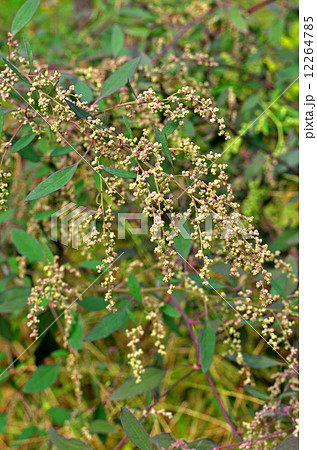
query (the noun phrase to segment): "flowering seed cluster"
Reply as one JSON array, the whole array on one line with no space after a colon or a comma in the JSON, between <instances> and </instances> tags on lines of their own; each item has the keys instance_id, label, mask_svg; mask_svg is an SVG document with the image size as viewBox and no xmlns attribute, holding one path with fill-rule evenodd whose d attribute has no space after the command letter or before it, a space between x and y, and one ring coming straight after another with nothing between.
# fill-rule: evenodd
<instances>
[{"instance_id":1,"label":"flowering seed cluster","mask_svg":"<svg viewBox=\"0 0 317 450\"><path fill-rule=\"evenodd\" d=\"M6 211L7 209L7 202L8 190L8 186L7 179L11 177L11 173L10 172L6 172L1 169L0 170L0 211Z\"/></svg>"},{"instance_id":2,"label":"flowering seed cluster","mask_svg":"<svg viewBox=\"0 0 317 450\"><path fill-rule=\"evenodd\" d=\"M45 276L45 278L38 280L37 284L32 288L30 296L28 300L30 311L27 317L28 321L27 325L31 328L31 332L30 336L36 339L38 338L38 332L39 314L45 310L48 305L53 308L64 310L65 323L64 344L67 348L67 340L72 322L71 310L66 307L68 307L70 298L78 294L77 289L69 287L67 283L64 280L66 271L67 271L74 276L80 276L79 272L77 270L64 265L59 265L58 260L58 256L54 256L54 263L50 263L43 268Z\"/></svg>"},{"instance_id":3,"label":"flowering seed cluster","mask_svg":"<svg viewBox=\"0 0 317 450\"><path fill-rule=\"evenodd\" d=\"M145 370L141 358L143 352L142 348L139 348L139 344L144 332L143 328L140 325L130 330L126 329L125 332L127 337L129 341L127 345L129 348L129 352L127 356L129 364L131 367L134 378L135 376L136 383L140 383L142 374Z\"/></svg>"},{"instance_id":4,"label":"flowering seed cluster","mask_svg":"<svg viewBox=\"0 0 317 450\"><path fill-rule=\"evenodd\" d=\"M116 311L115 285L120 275L119 267L113 267L117 257L116 213L123 207L130 211L143 213L149 221L149 241L162 276L163 298L159 300L154 296L144 298L145 317L152 328L150 335L159 354L165 356L166 339L161 310L175 290L183 289L196 306L215 311L226 318L220 326L226 354L235 354L246 384L254 384L253 372L246 366L240 329L242 320L256 324L261 334L273 349L284 354L289 366L275 376L269 404L256 414L251 424L245 426L246 436L274 431L277 416L284 414L297 426L297 396L292 396L285 411L280 395L297 389L297 352L292 343L292 335L298 311L289 299L271 287L272 271L279 271L289 282L298 283L292 267L267 248L253 225L253 217L241 213L227 175L227 165L220 160L221 154L201 147L185 135L183 128L189 117L195 125L203 123L210 128L210 133L229 139L224 123L204 84L191 77L189 61L212 69L217 64L205 54L192 52L188 46L182 56L169 55L165 67L140 70L138 76L173 87L173 94L150 87L131 100L126 87L120 91L121 103L115 104L106 99L104 111L98 102L86 103L71 84L66 88L60 85L61 73L49 71L39 65L29 74L27 61L18 54L18 44L9 37L9 55L12 62L31 84L23 86L23 93L29 104L18 101L12 115L17 121L18 131L26 127L37 135L35 142L48 139L49 147L72 144L73 150L56 161L47 152L42 155L45 163L54 164L57 170L80 162L80 168L69 183L58 192L38 201L30 207L33 213L42 212L77 200L77 191L96 201L91 208L96 209L79 227L79 235L82 239L81 253L89 261L93 250L102 252L102 262L98 267L99 273L103 273L101 286L105 293L106 309ZM57 256L53 262L45 266L43 278L36 281L30 295L28 321L32 337L37 338L39 315L48 307L65 311L64 346L68 346L67 340L73 318L67 307L77 291L66 282L66 272L78 276L77 271L59 263ZM142 325L126 330L129 363L136 382L140 382L143 371L141 340L146 337ZM247 289L224 289L218 293L210 290L209 280L214 277L213 266L221 261L230 266L230 276L249 280ZM115 62L107 60L101 68L78 68L75 73L90 83L97 96L100 92L105 71L112 71L126 61L125 56ZM19 77L6 65L0 76L0 90L3 101L8 99L12 88L19 90ZM80 377L77 352L72 351L68 362L80 404ZM0 209L5 209L8 196L6 179L11 172L0 170ZM176 249L176 238L190 244L187 259ZM6 157L12 144L12 140L1 146L2 158ZM19 274L22 278L28 272L22 257L19 264ZM39 225L31 218L28 230L39 234ZM128 118L132 130L124 130L122 114ZM127 172L128 176L117 176L103 168ZM69 105L70 100L82 113L80 118ZM184 442L179 441L170 448L188 448ZM199 274L201 285L188 276ZM49 221L43 221L43 229L49 232ZM235 310L228 316L228 301ZM106 113L107 125L102 121ZM92 232L86 233L93 223Z\"/></svg>"}]
</instances>

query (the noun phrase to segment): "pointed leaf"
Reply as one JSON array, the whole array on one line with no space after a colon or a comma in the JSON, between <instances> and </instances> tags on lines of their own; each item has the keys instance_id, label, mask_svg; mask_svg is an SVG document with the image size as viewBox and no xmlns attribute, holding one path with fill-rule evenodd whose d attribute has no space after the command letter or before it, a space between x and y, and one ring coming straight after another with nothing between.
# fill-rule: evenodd
<instances>
[{"instance_id":1,"label":"pointed leaf","mask_svg":"<svg viewBox=\"0 0 317 450\"><path fill-rule=\"evenodd\" d=\"M66 421L71 419L71 417L72 411L70 410L64 409L66 408L52 407L54 408L50 408L47 412L51 418L53 422L57 423L59 425L63 425Z\"/></svg>"},{"instance_id":2,"label":"pointed leaf","mask_svg":"<svg viewBox=\"0 0 317 450\"><path fill-rule=\"evenodd\" d=\"M23 308L27 304L29 296L31 292L31 288L22 286L14 286L1 292L0 293L0 313L9 313L17 311Z\"/></svg>"},{"instance_id":3,"label":"pointed leaf","mask_svg":"<svg viewBox=\"0 0 317 450\"><path fill-rule=\"evenodd\" d=\"M7 58L3 58L3 59L5 62L14 73L24 82L30 85L31 84L26 77L22 74L20 72Z\"/></svg>"},{"instance_id":4,"label":"pointed leaf","mask_svg":"<svg viewBox=\"0 0 317 450\"><path fill-rule=\"evenodd\" d=\"M20 254L28 258L39 261L45 261L45 256L41 244L34 237L23 230L14 228L11 233L11 237L13 242L17 249Z\"/></svg>"},{"instance_id":5,"label":"pointed leaf","mask_svg":"<svg viewBox=\"0 0 317 450\"><path fill-rule=\"evenodd\" d=\"M50 176L39 184L34 190L30 192L24 201L30 201L35 200L48 195L51 193L56 191L60 189L69 182L73 175L78 165L79 164L74 164L74 165L61 169L57 171Z\"/></svg>"},{"instance_id":6,"label":"pointed leaf","mask_svg":"<svg viewBox=\"0 0 317 450\"><path fill-rule=\"evenodd\" d=\"M135 276L131 273L129 276L128 280L128 284L130 291L135 299L140 303L142 303L142 295L140 286Z\"/></svg>"},{"instance_id":7,"label":"pointed leaf","mask_svg":"<svg viewBox=\"0 0 317 450\"><path fill-rule=\"evenodd\" d=\"M120 417L121 423L127 435L132 442L141 450L149 450L153 449L150 437L141 424L127 408L123 407L121 408Z\"/></svg>"},{"instance_id":8,"label":"pointed leaf","mask_svg":"<svg viewBox=\"0 0 317 450\"><path fill-rule=\"evenodd\" d=\"M93 421L90 426L90 432L95 433L102 434L115 433L118 431L115 426L107 422L108 421L98 419Z\"/></svg>"},{"instance_id":9,"label":"pointed leaf","mask_svg":"<svg viewBox=\"0 0 317 450\"><path fill-rule=\"evenodd\" d=\"M191 247L192 243L192 239L191 238L187 238L179 234L178 236L174 238L174 245L177 252L186 260L189 254Z\"/></svg>"},{"instance_id":10,"label":"pointed leaf","mask_svg":"<svg viewBox=\"0 0 317 450\"><path fill-rule=\"evenodd\" d=\"M21 150L31 143L34 139L36 137L36 133L31 133L21 138L17 141L15 143L12 147L11 152L13 153L17 152Z\"/></svg>"},{"instance_id":11,"label":"pointed leaf","mask_svg":"<svg viewBox=\"0 0 317 450\"><path fill-rule=\"evenodd\" d=\"M201 352L201 366L203 373L207 373L212 362L215 350L216 337L214 332L207 321L204 326L201 338L200 348Z\"/></svg>"},{"instance_id":12,"label":"pointed leaf","mask_svg":"<svg viewBox=\"0 0 317 450\"><path fill-rule=\"evenodd\" d=\"M281 362L275 360L261 355L242 353L243 357L244 363L248 366L255 369L260 369L272 367L276 366L281 364ZM226 355L226 356L229 360L237 362L236 361L237 356L238 355L235 354L231 355Z\"/></svg>"},{"instance_id":13,"label":"pointed leaf","mask_svg":"<svg viewBox=\"0 0 317 450\"><path fill-rule=\"evenodd\" d=\"M104 97L108 96L119 90L122 87L127 84L128 80L132 77L140 61L140 58L136 58L126 63L122 66L109 77L105 82L102 88L101 94L99 100Z\"/></svg>"},{"instance_id":14,"label":"pointed leaf","mask_svg":"<svg viewBox=\"0 0 317 450\"><path fill-rule=\"evenodd\" d=\"M127 130L127 134L130 139L134 138L133 137L132 131L129 123L128 120L125 115L123 115L123 119Z\"/></svg>"},{"instance_id":15,"label":"pointed leaf","mask_svg":"<svg viewBox=\"0 0 317 450\"><path fill-rule=\"evenodd\" d=\"M84 332L83 328L83 324L80 316L79 313L75 312L73 314L73 320L69 333L68 341L70 345L74 348L78 350L82 349L83 332Z\"/></svg>"},{"instance_id":16,"label":"pointed leaf","mask_svg":"<svg viewBox=\"0 0 317 450\"><path fill-rule=\"evenodd\" d=\"M111 168L111 167L102 166L105 171L117 177L126 178L136 178L136 176L137 176L135 172L127 171L120 169Z\"/></svg>"},{"instance_id":17,"label":"pointed leaf","mask_svg":"<svg viewBox=\"0 0 317 450\"><path fill-rule=\"evenodd\" d=\"M13 20L13 22L11 28L12 37L14 37L31 19L39 6L40 0L27 0L21 7L16 14Z\"/></svg>"},{"instance_id":18,"label":"pointed leaf","mask_svg":"<svg viewBox=\"0 0 317 450\"><path fill-rule=\"evenodd\" d=\"M90 342L110 336L113 332L117 331L121 326L123 322L124 318L126 314L126 308L119 308L116 313L110 313L103 317L100 322L98 322L92 330L84 337L84 341L88 341Z\"/></svg>"},{"instance_id":19,"label":"pointed leaf","mask_svg":"<svg viewBox=\"0 0 317 450\"><path fill-rule=\"evenodd\" d=\"M179 120L169 120L165 125L163 128L163 134L165 134L165 136L169 136L171 134L176 130L179 125Z\"/></svg>"},{"instance_id":20,"label":"pointed leaf","mask_svg":"<svg viewBox=\"0 0 317 450\"><path fill-rule=\"evenodd\" d=\"M128 379L111 394L110 400L115 401L124 400L136 396L153 389L157 388L163 379L165 375L165 371L159 368L153 367L149 367L145 369L145 372L141 376L141 382L137 384L135 378L132 377Z\"/></svg>"},{"instance_id":21,"label":"pointed leaf","mask_svg":"<svg viewBox=\"0 0 317 450\"><path fill-rule=\"evenodd\" d=\"M100 297L88 296L84 298L79 302L79 305L90 311L96 311L105 310L108 303L105 301L104 297Z\"/></svg>"},{"instance_id":22,"label":"pointed leaf","mask_svg":"<svg viewBox=\"0 0 317 450\"><path fill-rule=\"evenodd\" d=\"M229 20L242 32L246 31L247 30L247 26L246 22L241 13L240 9L237 7L231 7L230 9L229 7L228 14Z\"/></svg>"},{"instance_id":23,"label":"pointed leaf","mask_svg":"<svg viewBox=\"0 0 317 450\"><path fill-rule=\"evenodd\" d=\"M74 103L69 100L65 100L67 104L70 108L76 115L79 119L83 119L88 120L86 119L90 118L94 120L97 118L95 116L79 107ZM101 129L105 129L107 128L103 125L94 125L97 127Z\"/></svg>"},{"instance_id":24,"label":"pointed leaf","mask_svg":"<svg viewBox=\"0 0 317 450\"><path fill-rule=\"evenodd\" d=\"M252 396L264 400L269 400L270 398L270 396L269 395L264 393L258 389L252 386L246 385L242 387L245 391L246 392Z\"/></svg>"},{"instance_id":25,"label":"pointed leaf","mask_svg":"<svg viewBox=\"0 0 317 450\"><path fill-rule=\"evenodd\" d=\"M50 154L51 157L61 156L70 153L73 149L73 147L69 146L65 146L63 147L59 147L53 150Z\"/></svg>"},{"instance_id":26,"label":"pointed leaf","mask_svg":"<svg viewBox=\"0 0 317 450\"><path fill-rule=\"evenodd\" d=\"M30 71L32 70L33 64L33 55L31 47L29 42L24 33L23 35L23 39L25 48L27 53L29 65L30 67Z\"/></svg>"},{"instance_id":27,"label":"pointed leaf","mask_svg":"<svg viewBox=\"0 0 317 450\"><path fill-rule=\"evenodd\" d=\"M165 304L161 309L162 312L170 317L178 318L180 317L180 313L169 304Z\"/></svg>"},{"instance_id":28,"label":"pointed leaf","mask_svg":"<svg viewBox=\"0 0 317 450\"><path fill-rule=\"evenodd\" d=\"M173 164L172 159L167 143L166 139L164 135L159 129L156 125L153 125L154 130L156 139L159 144L161 144L162 150L164 154L170 163L172 166Z\"/></svg>"},{"instance_id":29,"label":"pointed leaf","mask_svg":"<svg viewBox=\"0 0 317 450\"><path fill-rule=\"evenodd\" d=\"M77 94L81 94L82 96L81 100L89 103L92 101L94 96L92 91L88 84L81 80L79 80L75 85L75 93Z\"/></svg>"},{"instance_id":30,"label":"pointed leaf","mask_svg":"<svg viewBox=\"0 0 317 450\"><path fill-rule=\"evenodd\" d=\"M31 377L25 384L22 390L23 392L31 394L36 392L40 392L46 389L55 383L56 379L57 379L60 368L60 363L55 365L43 365L38 367Z\"/></svg>"},{"instance_id":31,"label":"pointed leaf","mask_svg":"<svg viewBox=\"0 0 317 450\"><path fill-rule=\"evenodd\" d=\"M93 449L89 445L78 439L67 439L58 433L57 432L54 428L50 427L49 428L48 432L51 442L56 446L58 450L80 450L85 449L85 450L89 449L91 450Z\"/></svg>"},{"instance_id":32,"label":"pointed leaf","mask_svg":"<svg viewBox=\"0 0 317 450\"><path fill-rule=\"evenodd\" d=\"M195 450L210 450L214 448L219 448L218 444L211 440L206 438L202 438L194 441L190 442L185 441L189 448Z\"/></svg>"},{"instance_id":33,"label":"pointed leaf","mask_svg":"<svg viewBox=\"0 0 317 450\"><path fill-rule=\"evenodd\" d=\"M122 48L124 44L124 36L122 31L120 27L116 24L113 27L112 31L111 40L111 45L113 56L115 56L116 57Z\"/></svg>"},{"instance_id":34,"label":"pointed leaf","mask_svg":"<svg viewBox=\"0 0 317 450\"><path fill-rule=\"evenodd\" d=\"M170 447L175 441L175 440L171 434L169 433L161 433L159 434L151 437L151 439L152 443L156 445L158 449L168 450Z\"/></svg>"}]
</instances>

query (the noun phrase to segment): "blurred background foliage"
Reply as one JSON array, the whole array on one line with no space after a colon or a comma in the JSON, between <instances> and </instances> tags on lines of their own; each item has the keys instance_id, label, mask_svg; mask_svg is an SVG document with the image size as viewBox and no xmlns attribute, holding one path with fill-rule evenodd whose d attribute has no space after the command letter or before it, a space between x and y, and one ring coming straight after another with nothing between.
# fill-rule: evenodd
<instances>
[{"instance_id":1,"label":"blurred background foliage","mask_svg":"<svg viewBox=\"0 0 317 450\"><path fill-rule=\"evenodd\" d=\"M101 67L105 75L109 67L101 64L115 56L111 39L115 26L125 41L115 57L142 56L142 63L154 77L153 88L169 94L170 85L173 91L182 86L184 75L202 90L203 94L213 98L233 138L225 143L196 118L185 122L185 133L206 151L211 148L220 154L227 148L222 159L227 163L233 190L244 214L254 216L256 226L271 250L279 250L285 255L291 255L291 262L296 268L298 235L298 77L298 3L292 0L273 2L254 10L255 1L249 0L213 3L201 0L106 1L98 0L42 0L38 12L24 30L32 47L34 58L51 69L55 68L66 74L76 68ZM47 390L31 401L18 389L29 376L25 373L17 379L3 377L0 382L6 388L1 392L0 448L47 448L47 429L49 425L60 426L69 419L75 402L71 385L62 379L59 387ZM202 436L211 436L216 442L225 442L229 431L215 400L208 395L209 389L203 382L204 376L197 373L195 379L187 379L160 404L175 415L170 422L160 415L147 419L147 428L155 434L166 430L176 436L192 440ZM107 398L107 388L120 372L124 359L124 343L112 335L106 348L120 348L122 356L114 359L104 346L86 342L87 352L82 354L84 397L88 416L94 403L93 420L104 420L114 411L105 411L100 403L92 402L97 398ZM220 356L222 346L221 341L213 362L213 376L224 404L234 417L240 417L258 408L265 400L245 392L240 385L239 368ZM14 344L14 355L24 352L28 330L17 314L9 320L1 315L1 366L6 367L6 355ZM6 57L6 38L14 16L24 0L1 1L0 40L1 55ZM170 344L180 351L167 353L168 367L178 366L194 351L187 340L175 327ZM204 52L219 64L215 67L207 67L189 61L170 64L171 60L182 57L188 45L191 53ZM34 354L40 361L42 352L49 346L55 359L65 356L55 343L54 327L37 346ZM113 448L118 441L114 434L105 435L95 432L94 448ZM0 283L4 289L8 280L18 272L16 257L12 256L7 260L9 271ZM182 375L183 368L168 371L161 388L162 392ZM258 372L257 385L265 390L273 369ZM72 424L72 433L80 437L85 413ZM256 338L245 332L246 345L253 350ZM7 416L2 413L13 394L16 399ZM91 327L95 320L94 314L85 316L85 325ZM140 90L150 82L144 77L135 87ZM151 404L151 393L136 405ZM181 36L169 50L165 50L179 31ZM87 280L94 278L95 272L85 268ZM0 224L5 222L8 213L0 213ZM264 343L260 341L254 352L259 353ZM204 18L196 23L194 19L205 14ZM172 328L174 318L166 318ZM23 220L16 216L16 224ZM107 374L106 382L103 377L105 370ZM126 443L124 448L134 448Z\"/></svg>"}]
</instances>

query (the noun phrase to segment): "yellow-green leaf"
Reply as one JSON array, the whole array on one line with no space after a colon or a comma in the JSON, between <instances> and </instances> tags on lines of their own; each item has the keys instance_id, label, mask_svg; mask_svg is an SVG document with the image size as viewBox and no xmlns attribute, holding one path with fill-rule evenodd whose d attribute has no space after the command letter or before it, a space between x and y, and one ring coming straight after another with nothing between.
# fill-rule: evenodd
<instances>
[{"instance_id":1,"label":"yellow-green leaf","mask_svg":"<svg viewBox=\"0 0 317 450\"><path fill-rule=\"evenodd\" d=\"M30 201L35 200L48 195L51 193L56 191L60 189L69 182L73 175L78 165L79 164L74 164L74 165L61 169L52 174L52 175L43 181L32 191L28 195L24 201Z\"/></svg>"},{"instance_id":2,"label":"yellow-green leaf","mask_svg":"<svg viewBox=\"0 0 317 450\"><path fill-rule=\"evenodd\" d=\"M13 20L13 22L11 28L12 37L16 35L31 19L35 13L40 3L40 0L27 0L21 7L16 14Z\"/></svg>"}]
</instances>

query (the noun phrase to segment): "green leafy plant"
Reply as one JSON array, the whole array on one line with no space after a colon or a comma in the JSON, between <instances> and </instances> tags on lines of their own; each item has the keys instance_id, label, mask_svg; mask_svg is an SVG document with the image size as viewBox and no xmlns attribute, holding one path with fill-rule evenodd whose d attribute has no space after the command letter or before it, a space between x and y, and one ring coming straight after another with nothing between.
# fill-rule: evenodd
<instances>
[{"instance_id":1,"label":"green leafy plant","mask_svg":"<svg viewBox=\"0 0 317 450\"><path fill-rule=\"evenodd\" d=\"M154 449L269 448L290 448L298 443L298 390L297 189L298 181L297 138L298 130L296 69L297 5L292 1L287 5L267 2L210 6L210 2L141 2L86 2L87 10L68 0L53 3L16 0L3 13L9 36L1 31L3 63L0 67L0 148L1 158L0 181L0 338L8 352L0 351L0 430L3 446L29 448ZM58 27L51 28L58 16Z\"/></svg>"}]
</instances>

